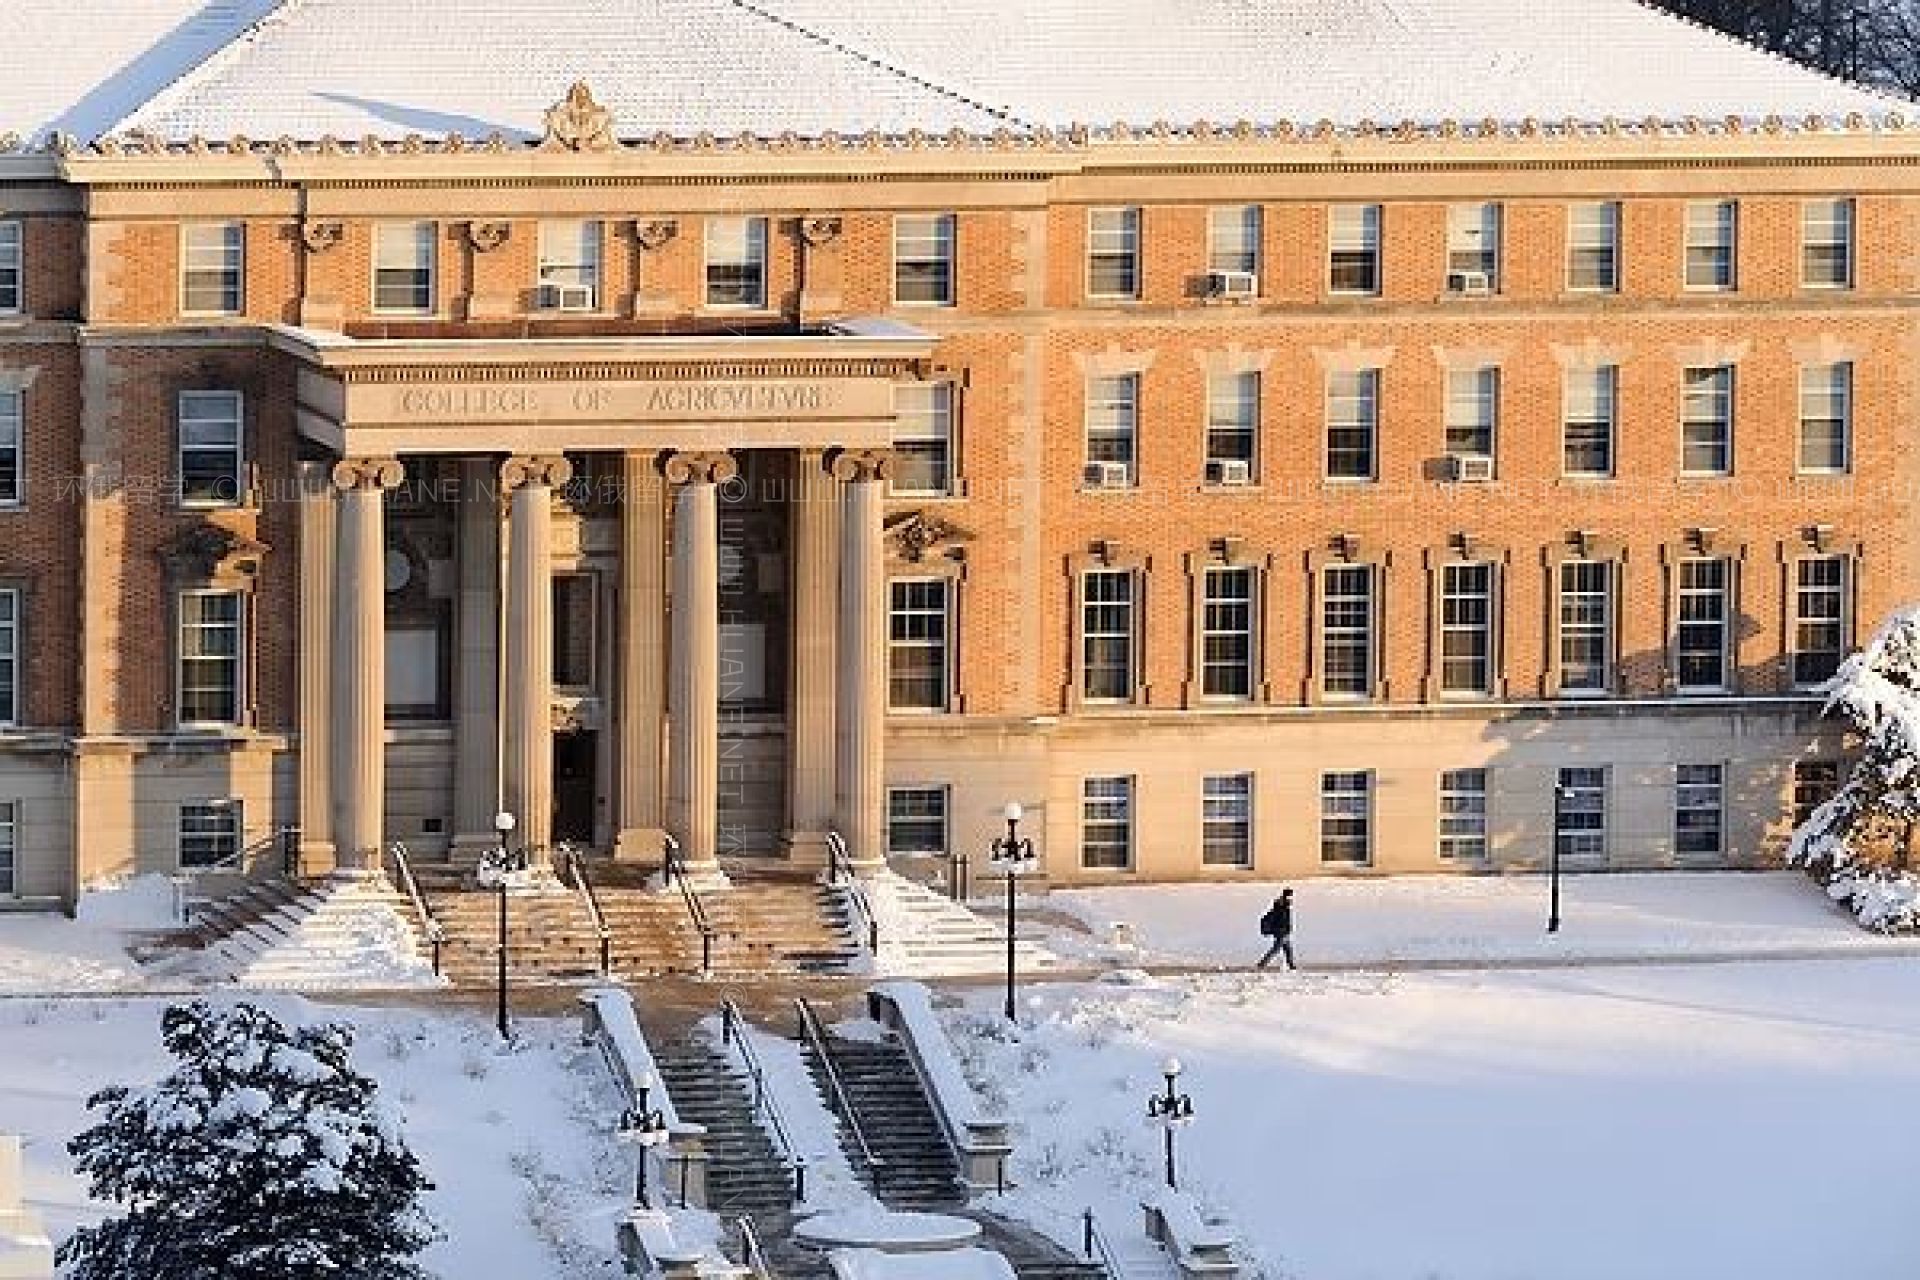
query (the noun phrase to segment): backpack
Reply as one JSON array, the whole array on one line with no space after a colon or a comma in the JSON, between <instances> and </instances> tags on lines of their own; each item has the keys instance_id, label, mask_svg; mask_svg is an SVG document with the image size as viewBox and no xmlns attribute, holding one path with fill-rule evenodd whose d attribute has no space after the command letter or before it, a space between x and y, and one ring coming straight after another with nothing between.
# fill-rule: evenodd
<instances>
[{"instance_id":1,"label":"backpack","mask_svg":"<svg viewBox=\"0 0 1920 1280\"><path fill-rule=\"evenodd\" d=\"M1268 912L1261 918L1259 927L1261 932L1264 936L1271 937L1277 936L1279 927L1278 908L1270 908Z\"/></svg>"}]
</instances>

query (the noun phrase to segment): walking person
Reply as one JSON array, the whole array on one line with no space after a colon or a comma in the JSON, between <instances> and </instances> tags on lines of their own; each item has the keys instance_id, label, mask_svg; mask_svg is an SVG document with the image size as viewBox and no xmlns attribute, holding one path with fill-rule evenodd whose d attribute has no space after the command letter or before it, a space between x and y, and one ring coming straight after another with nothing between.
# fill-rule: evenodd
<instances>
[{"instance_id":1,"label":"walking person","mask_svg":"<svg viewBox=\"0 0 1920 1280\"><path fill-rule=\"evenodd\" d=\"M1293 889L1286 888L1259 922L1262 934L1272 939L1271 946L1258 963L1257 968L1265 969L1276 955L1284 955L1288 970L1296 970L1297 966L1291 942Z\"/></svg>"}]
</instances>

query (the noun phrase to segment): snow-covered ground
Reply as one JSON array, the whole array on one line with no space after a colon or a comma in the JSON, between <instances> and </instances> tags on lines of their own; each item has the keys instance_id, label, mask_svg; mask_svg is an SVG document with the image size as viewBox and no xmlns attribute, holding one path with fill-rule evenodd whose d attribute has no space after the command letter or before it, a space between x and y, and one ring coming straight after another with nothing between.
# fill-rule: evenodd
<instances>
[{"instance_id":1,"label":"snow-covered ground","mask_svg":"<svg viewBox=\"0 0 1920 1280\"><path fill-rule=\"evenodd\" d=\"M137 990L148 982L126 950L132 935L178 926L178 906L174 884L164 876L146 875L92 887L81 895L74 920L57 913L0 913L0 994L87 992Z\"/></svg>"},{"instance_id":2,"label":"snow-covered ground","mask_svg":"<svg viewBox=\"0 0 1920 1280\"><path fill-rule=\"evenodd\" d=\"M1162 1132L1143 1119L1165 1057L1178 1057L1197 1118L1177 1136L1183 1186L1231 1216L1271 1280L1609 1280L1677 1276L1690 1280L1906 1280L1916 1274L1911 1231L1911 1154L1919 1127L1905 1102L1920 1088L1920 965L1903 958L1860 959L1486 973L1209 975L1145 984L1035 987L1018 1033L1010 1035L986 992L945 1016L988 1106L1010 1107L1021 1128L1012 1174L1033 1203L1050 1207L1064 1224L1092 1205L1109 1235L1139 1233L1140 1201L1162 1178Z\"/></svg>"},{"instance_id":3,"label":"snow-covered ground","mask_svg":"<svg viewBox=\"0 0 1920 1280\"><path fill-rule=\"evenodd\" d=\"M517 1023L520 1045L504 1053L489 1022L476 1013L324 1006L285 996L249 997L285 1018L347 1020L356 1027L355 1064L380 1082L381 1097L402 1113L409 1141L437 1187L424 1204L447 1237L422 1256L425 1265L448 1280L495 1277L517 1280L582 1280L621 1274L614 1260L615 1221L630 1205L633 1153L611 1138L620 1100L596 1054L580 1046L576 1022L528 1018ZM0 1132L18 1132L26 1138L27 1196L58 1239L101 1214L71 1171L63 1144L91 1121L83 1103L91 1092L108 1084L145 1082L163 1074L172 1062L158 1047L158 1022L164 999L111 997L62 1001L26 999L0 1002Z\"/></svg>"},{"instance_id":4,"label":"snow-covered ground","mask_svg":"<svg viewBox=\"0 0 1920 1280\"><path fill-rule=\"evenodd\" d=\"M1294 881L1295 950L1303 967L1552 963L1891 952L1920 954L1920 943L1868 933L1800 871L1748 873L1615 873L1562 877L1562 929L1547 935L1548 883L1544 876L1326 878ZM1267 948L1257 923L1282 885L1273 882L1056 890L1045 901L1089 925L1093 939L1075 941L1063 932L1047 939L1054 949L1109 963L1250 966ZM1134 948L1104 945L1116 921L1130 926Z\"/></svg>"}]
</instances>

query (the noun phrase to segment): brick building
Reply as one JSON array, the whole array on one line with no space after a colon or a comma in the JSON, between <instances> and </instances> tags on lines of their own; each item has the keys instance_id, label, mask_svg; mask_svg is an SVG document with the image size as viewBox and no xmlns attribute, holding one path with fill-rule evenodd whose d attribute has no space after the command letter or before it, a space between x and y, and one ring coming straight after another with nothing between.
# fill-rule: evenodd
<instances>
[{"instance_id":1,"label":"brick building","mask_svg":"<svg viewBox=\"0 0 1920 1280\"><path fill-rule=\"evenodd\" d=\"M837 830L860 861L949 849L982 856L1007 800L1023 802L1052 882L1533 866L1557 843L1573 867L1752 864L1840 768L1810 692L1875 620L1913 594L1916 230L1920 137L1892 103L1619 0L1299 6L1052 5L779 3L114 0L79 13L21 0L48 36L0 52L0 456L0 898L67 901L88 878L288 849L308 872L367 864L393 839L430 858L486 847L503 806L526 840L656 859L669 832L696 866L726 856L813 858Z\"/></svg>"}]
</instances>

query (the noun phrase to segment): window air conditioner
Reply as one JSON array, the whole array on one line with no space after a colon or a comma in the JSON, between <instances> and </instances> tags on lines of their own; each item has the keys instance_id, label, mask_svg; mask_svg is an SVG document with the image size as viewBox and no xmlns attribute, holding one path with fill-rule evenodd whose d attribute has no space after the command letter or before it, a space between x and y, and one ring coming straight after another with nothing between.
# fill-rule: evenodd
<instances>
[{"instance_id":1,"label":"window air conditioner","mask_svg":"<svg viewBox=\"0 0 1920 1280\"><path fill-rule=\"evenodd\" d=\"M1492 282L1488 273L1479 271L1448 272L1447 285L1449 292L1466 296L1486 296L1492 293Z\"/></svg>"},{"instance_id":2,"label":"window air conditioner","mask_svg":"<svg viewBox=\"0 0 1920 1280\"><path fill-rule=\"evenodd\" d=\"M1233 487L1241 487L1251 484L1251 467L1249 461L1237 459L1222 459L1209 461L1206 467L1206 480L1209 485Z\"/></svg>"},{"instance_id":3,"label":"window air conditioner","mask_svg":"<svg viewBox=\"0 0 1920 1280\"><path fill-rule=\"evenodd\" d=\"M1457 482L1485 483L1494 480L1494 460L1491 456L1471 455L1454 455L1450 458L1451 466L1451 478Z\"/></svg>"},{"instance_id":4,"label":"window air conditioner","mask_svg":"<svg viewBox=\"0 0 1920 1280\"><path fill-rule=\"evenodd\" d=\"M1222 299L1252 299L1258 296L1258 283L1255 273L1242 271L1208 271L1206 279L1207 296Z\"/></svg>"},{"instance_id":5,"label":"window air conditioner","mask_svg":"<svg viewBox=\"0 0 1920 1280\"><path fill-rule=\"evenodd\" d=\"M1091 489L1123 489L1129 487L1129 469L1126 463L1110 461L1095 461L1086 464L1083 474L1083 487Z\"/></svg>"},{"instance_id":6,"label":"window air conditioner","mask_svg":"<svg viewBox=\"0 0 1920 1280\"><path fill-rule=\"evenodd\" d=\"M535 301L537 309L555 311L592 311L595 305L594 289L586 285L543 282L537 288Z\"/></svg>"}]
</instances>

